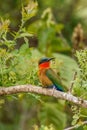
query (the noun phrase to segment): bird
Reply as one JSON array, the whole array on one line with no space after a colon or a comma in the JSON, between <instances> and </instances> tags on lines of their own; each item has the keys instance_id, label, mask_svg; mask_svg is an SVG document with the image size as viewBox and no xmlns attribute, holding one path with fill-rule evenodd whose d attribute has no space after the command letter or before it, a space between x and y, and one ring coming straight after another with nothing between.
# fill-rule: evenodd
<instances>
[{"instance_id":1,"label":"bird","mask_svg":"<svg viewBox=\"0 0 87 130\"><path fill-rule=\"evenodd\" d=\"M52 60L56 59L54 57L50 58L46 57L41 58L38 62L38 69L39 67L38 72L39 79L43 86L42 87L48 88L52 88L57 90L60 91L64 92L64 88L61 86L61 82L58 76L54 70L50 67L51 60Z\"/></svg>"}]
</instances>

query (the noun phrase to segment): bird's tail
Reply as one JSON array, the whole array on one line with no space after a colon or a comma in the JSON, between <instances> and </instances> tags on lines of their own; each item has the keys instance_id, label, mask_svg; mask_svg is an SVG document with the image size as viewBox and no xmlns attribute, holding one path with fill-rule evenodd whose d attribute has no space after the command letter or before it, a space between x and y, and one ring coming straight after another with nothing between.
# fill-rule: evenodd
<instances>
[{"instance_id":1,"label":"bird's tail","mask_svg":"<svg viewBox=\"0 0 87 130\"><path fill-rule=\"evenodd\" d=\"M57 85L59 86L55 86L55 89L59 91L64 92L64 90L61 86Z\"/></svg>"},{"instance_id":2,"label":"bird's tail","mask_svg":"<svg viewBox=\"0 0 87 130\"><path fill-rule=\"evenodd\" d=\"M48 87L48 88L52 88L62 92L64 92L63 88L61 86L57 86L53 85Z\"/></svg>"}]
</instances>

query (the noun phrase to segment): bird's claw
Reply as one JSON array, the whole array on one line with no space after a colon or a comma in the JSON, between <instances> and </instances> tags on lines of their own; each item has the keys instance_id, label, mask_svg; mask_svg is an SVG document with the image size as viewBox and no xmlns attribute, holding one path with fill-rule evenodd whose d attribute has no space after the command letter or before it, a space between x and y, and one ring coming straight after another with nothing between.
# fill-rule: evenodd
<instances>
[{"instance_id":1,"label":"bird's claw","mask_svg":"<svg viewBox=\"0 0 87 130\"><path fill-rule=\"evenodd\" d=\"M52 96L53 96L55 88L55 86L53 86Z\"/></svg>"}]
</instances>

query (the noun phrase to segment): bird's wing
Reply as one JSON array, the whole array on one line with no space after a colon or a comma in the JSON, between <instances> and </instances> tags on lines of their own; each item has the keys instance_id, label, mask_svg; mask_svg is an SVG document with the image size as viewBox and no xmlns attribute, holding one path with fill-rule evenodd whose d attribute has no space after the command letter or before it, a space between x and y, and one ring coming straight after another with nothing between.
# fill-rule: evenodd
<instances>
[{"instance_id":1,"label":"bird's wing","mask_svg":"<svg viewBox=\"0 0 87 130\"><path fill-rule=\"evenodd\" d=\"M57 74L50 68L51 69L47 69L46 71L46 75L52 82L58 90L63 91L64 91L63 86L62 88L61 83L59 79L58 78Z\"/></svg>"}]
</instances>

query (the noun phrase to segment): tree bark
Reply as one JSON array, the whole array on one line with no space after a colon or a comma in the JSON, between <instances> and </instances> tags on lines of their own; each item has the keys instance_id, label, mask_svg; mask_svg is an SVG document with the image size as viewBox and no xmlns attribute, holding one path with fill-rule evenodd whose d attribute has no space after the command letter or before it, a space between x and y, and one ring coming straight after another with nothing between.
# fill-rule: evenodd
<instances>
[{"instance_id":1,"label":"tree bark","mask_svg":"<svg viewBox=\"0 0 87 130\"><path fill-rule=\"evenodd\" d=\"M19 85L17 86L5 87L1 87L0 90L0 96L6 95L10 95L20 93L26 93L27 92L39 94L50 96L52 96L56 98L59 98L60 99L69 101L75 104L80 106L81 107L87 108L87 100L84 100L81 98L74 96L70 93L62 92L52 89L48 89L37 86L31 85Z\"/></svg>"}]
</instances>

